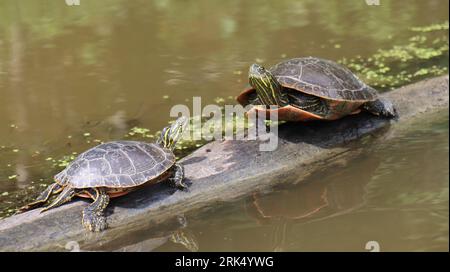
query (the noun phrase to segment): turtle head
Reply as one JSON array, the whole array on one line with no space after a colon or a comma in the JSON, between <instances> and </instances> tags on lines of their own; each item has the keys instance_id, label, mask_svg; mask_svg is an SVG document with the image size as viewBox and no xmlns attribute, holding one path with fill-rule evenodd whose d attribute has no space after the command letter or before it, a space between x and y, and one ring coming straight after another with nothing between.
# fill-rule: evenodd
<instances>
[{"instance_id":1,"label":"turtle head","mask_svg":"<svg viewBox=\"0 0 450 272\"><path fill-rule=\"evenodd\" d=\"M161 135L157 142L159 144L169 149L173 150L175 146L178 141L182 136L184 132L188 122L188 118L187 118L183 116L181 117L180 117L174 122L170 126L166 127L162 130Z\"/></svg>"},{"instance_id":2,"label":"turtle head","mask_svg":"<svg viewBox=\"0 0 450 272\"><path fill-rule=\"evenodd\" d=\"M283 92L283 88L276 78L275 78L271 72L267 70L263 67L257 64L251 64L249 71L249 83L255 90L260 103L267 106L274 105L281 107L287 105L288 103L287 95Z\"/></svg>"}]
</instances>

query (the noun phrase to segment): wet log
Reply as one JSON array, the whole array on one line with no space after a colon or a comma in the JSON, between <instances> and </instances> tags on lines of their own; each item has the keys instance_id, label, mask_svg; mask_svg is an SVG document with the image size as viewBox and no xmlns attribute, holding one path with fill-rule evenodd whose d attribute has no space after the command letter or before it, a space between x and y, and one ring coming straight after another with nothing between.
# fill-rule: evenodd
<instances>
[{"instance_id":1,"label":"wet log","mask_svg":"<svg viewBox=\"0 0 450 272\"><path fill-rule=\"evenodd\" d=\"M216 206L219 202L230 201L248 195L254 191L267 189L282 182L296 182L328 165L328 161L336 157L345 157L352 144L367 135L376 135L379 131L389 132L390 137L395 137L395 131L404 129L410 122L419 118L426 119L429 114L447 110L449 105L448 76L443 76L426 80L382 94L396 105L400 116L397 121L383 119L364 113L344 118L334 122L294 123L284 124L279 127L279 141L277 149L271 152L259 151L260 141L214 141L204 146L180 161L185 166L186 178L190 188L188 192L178 191L164 184L160 184L140 190L123 197L112 200L107 210L109 229L101 233L89 233L81 226L81 211L88 203L81 199L43 213L38 209L0 220L0 251L65 251L67 245L78 244L82 250L110 249L120 245L132 233L155 231L161 231L158 226L164 228L166 222L173 221L176 216L202 208Z\"/></svg>"}]
</instances>

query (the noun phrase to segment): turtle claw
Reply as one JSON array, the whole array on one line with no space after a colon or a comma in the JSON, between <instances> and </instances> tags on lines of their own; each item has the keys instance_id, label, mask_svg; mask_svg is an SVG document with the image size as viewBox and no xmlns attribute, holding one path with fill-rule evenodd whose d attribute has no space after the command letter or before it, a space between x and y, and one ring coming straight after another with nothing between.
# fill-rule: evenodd
<instances>
[{"instance_id":1,"label":"turtle claw","mask_svg":"<svg viewBox=\"0 0 450 272\"><path fill-rule=\"evenodd\" d=\"M14 214L15 215L21 214L31 209L32 208L27 205L26 205L24 206L23 206L17 209Z\"/></svg>"},{"instance_id":2,"label":"turtle claw","mask_svg":"<svg viewBox=\"0 0 450 272\"><path fill-rule=\"evenodd\" d=\"M185 192L189 191L189 187L184 183L182 183L178 186L177 187L177 188L183 191L187 191Z\"/></svg>"},{"instance_id":3,"label":"turtle claw","mask_svg":"<svg viewBox=\"0 0 450 272\"><path fill-rule=\"evenodd\" d=\"M170 184L174 187L184 191L187 190L188 190L188 186L183 182L184 176L184 167L180 164L175 164L174 166L173 173L172 177L169 178Z\"/></svg>"},{"instance_id":4,"label":"turtle claw","mask_svg":"<svg viewBox=\"0 0 450 272\"><path fill-rule=\"evenodd\" d=\"M108 226L106 221L106 217L103 217L105 216L99 214L95 214L94 212L89 211L85 211L83 214L82 225L88 230L92 232L99 232L105 230Z\"/></svg>"},{"instance_id":5,"label":"turtle claw","mask_svg":"<svg viewBox=\"0 0 450 272\"><path fill-rule=\"evenodd\" d=\"M37 206L37 204L31 203L32 204L28 204L16 209L15 213L13 214L16 215L21 214L26 212L32 209L36 206Z\"/></svg>"},{"instance_id":6,"label":"turtle claw","mask_svg":"<svg viewBox=\"0 0 450 272\"><path fill-rule=\"evenodd\" d=\"M172 185L172 187L176 188L183 191L188 191L189 188L188 187L182 180L174 178L170 178L169 180L171 185Z\"/></svg>"}]
</instances>

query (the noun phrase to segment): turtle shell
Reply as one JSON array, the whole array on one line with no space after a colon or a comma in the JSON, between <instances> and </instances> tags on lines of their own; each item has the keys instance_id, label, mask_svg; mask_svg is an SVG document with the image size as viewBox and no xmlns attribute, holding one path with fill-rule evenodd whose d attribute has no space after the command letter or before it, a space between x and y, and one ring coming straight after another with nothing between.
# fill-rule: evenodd
<instances>
[{"instance_id":1,"label":"turtle shell","mask_svg":"<svg viewBox=\"0 0 450 272\"><path fill-rule=\"evenodd\" d=\"M102 144L92 148L82 153L62 171L54 177L56 182L60 184L67 184L75 188L107 187L108 188L127 188L139 186L149 181L156 180L170 169L175 163L175 157L172 151L157 144L132 141L115 141Z\"/></svg>"},{"instance_id":2,"label":"turtle shell","mask_svg":"<svg viewBox=\"0 0 450 272\"><path fill-rule=\"evenodd\" d=\"M332 61L311 57L306 58L295 58L277 64L268 70L276 77L276 78L282 86L326 99L345 101L365 102L377 99L377 94L376 90L370 87L363 82L348 69Z\"/></svg>"}]
</instances>

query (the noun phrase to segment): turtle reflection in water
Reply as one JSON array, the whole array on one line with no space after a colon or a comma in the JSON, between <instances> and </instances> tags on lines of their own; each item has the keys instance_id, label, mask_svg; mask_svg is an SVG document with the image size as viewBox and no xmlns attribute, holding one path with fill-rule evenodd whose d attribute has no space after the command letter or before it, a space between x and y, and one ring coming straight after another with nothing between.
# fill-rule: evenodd
<instances>
[{"instance_id":1,"label":"turtle reflection in water","mask_svg":"<svg viewBox=\"0 0 450 272\"><path fill-rule=\"evenodd\" d=\"M265 239L260 239L258 245L266 250L281 251L300 250L310 250L311 243L316 246L314 236L304 235L312 225L319 231L326 231L331 237L341 230L335 229L331 232L327 229L330 224L328 220L339 220L340 216L349 215L367 205L367 188L372 176L380 164L375 161L371 160L368 167L373 167L355 174L353 171L340 171L335 164L332 173L325 172L293 187L289 186L268 194L255 192L246 202L246 210L248 215L254 219L264 232ZM350 172L353 178L347 178Z\"/></svg>"},{"instance_id":2,"label":"turtle reflection in water","mask_svg":"<svg viewBox=\"0 0 450 272\"><path fill-rule=\"evenodd\" d=\"M19 213L35 208L47 202L51 195L59 194L52 203L44 208L41 212L57 207L69 201L75 196L94 199L92 203L82 211L82 223L87 230L94 231L103 231L107 226L106 218L104 212L111 198L122 196L142 186L168 180L176 187L184 190L186 186L183 181L184 173L182 165L177 164L173 150L177 142L181 137L189 119L181 117L170 126L163 129L160 137L156 144L133 141L115 141L102 144L92 148L81 154L61 172L54 177L55 183L51 184L45 191L41 193L35 201L19 209Z\"/></svg>"},{"instance_id":3,"label":"turtle reflection in water","mask_svg":"<svg viewBox=\"0 0 450 272\"><path fill-rule=\"evenodd\" d=\"M390 101L378 97L377 91L364 83L348 69L332 61L311 57L306 58L296 58L284 61L269 69L264 68L256 63L251 66L249 72L249 82L252 87L244 91L237 97L237 101L244 106L253 105L253 110L269 114L273 112L278 115L278 120L288 121L335 120L351 114L359 113L362 109L375 115L388 118L397 117L396 109ZM267 109L267 106L278 106L274 109Z\"/></svg>"},{"instance_id":4,"label":"turtle reflection in water","mask_svg":"<svg viewBox=\"0 0 450 272\"><path fill-rule=\"evenodd\" d=\"M177 224L175 229L173 229L173 225L167 225L163 226L163 233L161 234L158 230L148 229L144 232L138 235L134 235L126 241L132 240L131 244L126 245L117 250L123 252L138 252L161 251L173 251L167 249L166 245L172 246L177 245L175 250L177 251L186 250L192 252L197 252L199 249L199 245L196 236L193 231L188 228L187 218L183 215L177 215L176 219ZM148 233L152 237L145 237Z\"/></svg>"}]
</instances>

